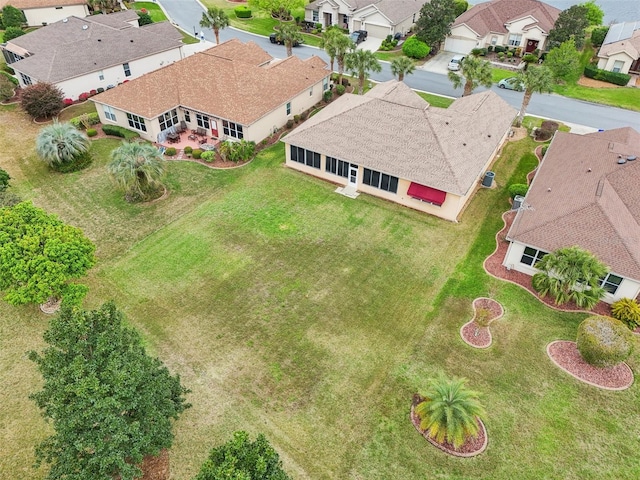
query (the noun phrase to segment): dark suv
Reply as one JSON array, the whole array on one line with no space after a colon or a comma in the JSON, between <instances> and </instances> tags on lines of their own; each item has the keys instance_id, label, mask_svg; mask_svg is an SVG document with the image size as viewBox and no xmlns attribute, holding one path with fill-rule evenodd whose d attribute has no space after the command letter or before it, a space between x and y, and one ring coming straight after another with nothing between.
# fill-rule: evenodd
<instances>
[{"instance_id":1,"label":"dark suv","mask_svg":"<svg viewBox=\"0 0 640 480\"><path fill-rule=\"evenodd\" d=\"M354 30L349 36L350 39L357 45L366 40L368 35L368 32L364 30Z\"/></svg>"},{"instance_id":2,"label":"dark suv","mask_svg":"<svg viewBox=\"0 0 640 480\"><path fill-rule=\"evenodd\" d=\"M272 33L271 35L270 33L269 39L272 44L275 44L284 45L284 42L281 37L279 37L276 33ZM300 45L300 43L296 41L295 43L294 41L293 47L296 47Z\"/></svg>"}]
</instances>

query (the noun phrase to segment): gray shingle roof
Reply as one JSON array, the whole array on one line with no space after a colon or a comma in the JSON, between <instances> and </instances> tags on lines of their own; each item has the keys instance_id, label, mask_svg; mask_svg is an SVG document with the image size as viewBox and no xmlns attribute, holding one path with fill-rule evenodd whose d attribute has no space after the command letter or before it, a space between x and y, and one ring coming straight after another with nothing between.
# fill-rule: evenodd
<instances>
[{"instance_id":1,"label":"gray shingle roof","mask_svg":"<svg viewBox=\"0 0 640 480\"><path fill-rule=\"evenodd\" d=\"M284 138L288 143L458 195L465 195L475 184L475 180L509 128L516 114L515 110L494 93L489 91L458 99L447 109L433 108L402 82L390 81L378 85L363 96L345 94Z\"/></svg>"},{"instance_id":2,"label":"gray shingle roof","mask_svg":"<svg viewBox=\"0 0 640 480\"><path fill-rule=\"evenodd\" d=\"M392 24L396 24L411 16L415 13L419 12L421 8L428 0L343 0L351 7L349 11L354 12L363 8L373 5L386 17L390 20ZM321 3L325 3L321 0L317 0L304 7L308 10L314 10L318 8Z\"/></svg>"}]
</instances>

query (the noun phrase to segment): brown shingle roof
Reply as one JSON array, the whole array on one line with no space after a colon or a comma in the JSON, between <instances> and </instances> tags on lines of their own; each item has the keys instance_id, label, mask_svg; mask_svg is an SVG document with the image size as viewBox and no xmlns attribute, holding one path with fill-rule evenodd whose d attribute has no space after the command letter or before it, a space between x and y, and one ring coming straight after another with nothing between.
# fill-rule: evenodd
<instances>
[{"instance_id":1,"label":"brown shingle roof","mask_svg":"<svg viewBox=\"0 0 640 480\"><path fill-rule=\"evenodd\" d=\"M96 101L147 118L153 118L177 106L193 109L245 125L249 125L320 81L329 74L325 62L315 56L303 61L295 56L269 64L264 64L271 57L253 42L244 44L235 38L221 44L138 78L94 97Z\"/></svg>"},{"instance_id":2,"label":"brown shingle roof","mask_svg":"<svg viewBox=\"0 0 640 480\"><path fill-rule=\"evenodd\" d=\"M546 251L553 251L562 247L577 245L593 253L611 268L613 272L631 278L640 279L640 196L637 186L640 182L640 159L618 165L619 155L625 158L631 155L640 156L640 133L628 127L583 136L569 133L557 132L537 173L525 200L526 208L519 211L509 233L509 238Z\"/></svg>"},{"instance_id":3,"label":"brown shingle roof","mask_svg":"<svg viewBox=\"0 0 640 480\"><path fill-rule=\"evenodd\" d=\"M378 85L362 96L348 94L344 95L289 134L285 142L428 186L459 195L465 195L474 185L477 177L510 126L516 111L494 93L489 91L457 99L447 110L432 107L402 82L390 81Z\"/></svg>"},{"instance_id":4,"label":"brown shingle roof","mask_svg":"<svg viewBox=\"0 0 640 480\"><path fill-rule=\"evenodd\" d=\"M396 24L419 12L421 8L428 0L344 0L349 7L350 12L355 12L371 5L374 5L380 13L390 20L391 24ZM306 5L304 9L311 10L319 9L320 4L325 2L321 0L317 0Z\"/></svg>"},{"instance_id":5,"label":"brown shingle roof","mask_svg":"<svg viewBox=\"0 0 640 480\"><path fill-rule=\"evenodd\" d=\"M494 0L489 2L477 4L455 19L454 26L465 24L480 36L483 37L491 32L502 33L508 33L505 24L525 17L530 15L536 19L540 28L547 33L551 30L561 10L537 0Z\"/></svg>"},{"instance_id":6,"label":"brown shingle roof","mask_svg":"<svg viewBox=\"0 0 640 480\"><path fill-rule=\"evenodd\" d=\"M25 9L40 8L62 6L82 5L87 3L86 0L9 0L4 3L13 6L21 10Z\"/></svg>"}]
</instances>

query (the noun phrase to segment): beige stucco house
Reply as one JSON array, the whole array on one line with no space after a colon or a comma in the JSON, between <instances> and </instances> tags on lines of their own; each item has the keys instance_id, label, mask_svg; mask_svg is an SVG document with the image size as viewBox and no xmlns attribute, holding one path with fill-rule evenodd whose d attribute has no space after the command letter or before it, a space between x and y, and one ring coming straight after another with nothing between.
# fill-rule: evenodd
<instances>
[{"instance_id":1,"label":"beige stucco house","mask_svg":"<svg viewBox=\"0 0 640 480\"><path fill-rule=\"evenodd\" d=\"M640 178L640 133L629 127L581 135L557 131L538 170L522 205L506 237L510 244L503 263L508 268L530 275L536 274L535 263L546 254L563 247L578 246L592 253L610 268L610 272L601 282L607 293L604 300L609 303L624 297L635 298L640 294L640 193L638 189Z\"/></svg>"},{"instance_id":2,"label":"beige stucco house","mask_svg":"<svg viewBox=\"0 0 640 480\"><path fill-rule=\"evenodd\" d=\"M66 98L77 99L82 93L100 89L107 89L183 58L184 54L181 34L168 21L138 27L138 14L134 11L129 10L107 15L98 15L82 18L72 16L41 28L9 41L2 49L5 60L14 70L21 87L40 82L48 82L57 85L63 92Z\"/></svg>"},{"instance_id":3,"label":"beige stucco house","mask_svg":"<svg viewBox=\"0 0 640 480\"><path fill-rule=\"evenodd\" d=\"M392 35L396 33L407 34L417 19L421 8L427 0L316 0L305 6L305 20L322 24L325 28L332 25L337 25L350 30L366 30L370 36L384 39L388 35Z\"/></svg>"},{"instance_id":4,"label":"beige stucco house","mask_svg":"<svg viewBox=\"0 0 640 480\"><path fill-rule=\"evenodd\" d=\"M620 23L611 25L608 32L598 53L598 68L614 72L627 73L640 73L640 20L636 21Z\"/></svg>"},{"instance_id":5,"label":"beige stucco house","mask_svg":"<svg viewBox=\"0 0 640 480\"><path fill-rule=\"evenodd\" d=\"M444 50L464 54L468 54L472 49L496 46L522 48L522 53L532 52L538 48L542 52L545 48L546 40L559 15L561 10L537 0L495 0L475 5L457 18L451 28L451 32L445 40Z\"/></svg>"},{"instance_id":6,"label":"beige stucco house","mask_svg":"<svg viewBox=\"0 0 640 480\"><path fill-rule=\"evenodd\" d=\"M74 16L81 18L88 16L90 14L87 2L86 0L9 0L5 2L0 1L0 6L11 5L23 12L28 26L40 26L50 24L69 17Z\"/></svg>"},{"instance_id":7,"label":"beige stucco house","mask_svg":"<svg viewBox=\"0 0 640 480\"><path fill-rule=\"evenodd\" d=\"M432 107L402 82L390 81L376 86L364 95L345 94L282 139L286 146L286 166L358 191L380 197L455 222L471 198L509 132L516 111L493 92L487 91L458 99L447 109Z\"/></svg>"},{"instance_id":8,"label":"beige stucco house","mask_svg":"<svg viewBox=\"0 0 640 480\"><path fill-rule=\"evenodd\" d=\"M161 143L177 124L184 121L189 129L204 128L214 139L243 139L259 142L292 119L321 101L323 94L329 87L329 71L325 62L318 57L302 60L293 55L282 60L275 59L253 42L244 43L233 39L93 97L102 123L118 125L137 131L143 139Z\"/></svg>"}]
</instances>

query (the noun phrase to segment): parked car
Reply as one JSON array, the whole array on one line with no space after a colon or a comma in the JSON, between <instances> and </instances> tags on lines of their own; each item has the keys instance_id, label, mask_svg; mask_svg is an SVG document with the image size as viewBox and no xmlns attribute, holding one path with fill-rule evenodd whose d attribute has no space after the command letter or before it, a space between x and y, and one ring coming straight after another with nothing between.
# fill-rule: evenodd
<instances>
[{"instance_id":1,"label":"parked car","mask_svg":"<svg viewBox=\"0 0 640 480\"><path fill-rule=\"evenodd\" d=\"M276 33L272 33L271 35L270 33L269 39L272 44L275 44L284 45L284 42L281 37L279 37ZM293 47L297 47L301 44L298 41L294 42Z\"/></svg>"},{"instance_id":2,"label":"parked car","mask_svg":"<svg viewBox=\"0 0 640 480\"><path fill-rule=\"evenodd\" d=\"M459 71L461 67L461 64L465 57L462 55L455 55L450 61L448 65L448 70L453 71Z\"/></svg>"},{"instance_id":3,"label":"parked car","mask_svg":"<svg viewBox=\"0 0 640 480\"><path fill-rule=\"evenodd\" d=\"M364 30L354 30L349 36L350 39L357 45L362 42L366 40L368 35L368 32Z\"/></svg>"},{"instance_id":4,"label":"parked car","mask_svg":"<svg viewBox=\"0 0 640 480\"><path fill-rule=\"evenodd\" d=\"M526 88L524 84L518 77L509 77L504 79L503 79L498 82L498 87L500 88L512 90L517 91L522 91Z\"/></svg>"}]
</instances>

